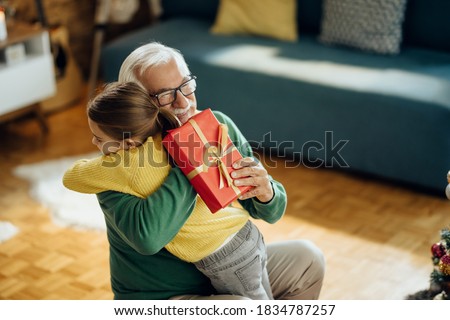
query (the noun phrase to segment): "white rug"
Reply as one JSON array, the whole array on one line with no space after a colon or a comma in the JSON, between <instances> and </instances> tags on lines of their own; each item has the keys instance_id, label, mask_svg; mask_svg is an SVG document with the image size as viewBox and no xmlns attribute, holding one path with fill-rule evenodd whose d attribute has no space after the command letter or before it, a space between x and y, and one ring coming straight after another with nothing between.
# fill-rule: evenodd
<instances>
[{"instance_id":1,"label":"white rug","mask_svg":"<svg viewBox=\"0 0 450 320\"><path fill-rule=\"evenodd\" d=\"M48 208L52 215L53 220L56 224L67 227L72 227L80 229L106 230L103 214L98 203L95 195L83 194L72 191L65 188L62 183L62 178L64 173L71 165L75 161L82 158L91 158L97 156L97 152L73 157L69 157L32 164L17 166L14 171L14 175L29 181L31 185L30 189L30 193L33 198L44 206Z\"/></svg>"},{"instance_id":2,"label":"white rug","mask_svg":"<svg viewBox=\"0 0 450 320\"><path fill-rule=\"evenodd\" d=\"M11 223L6 221L0 221L0 243L4 242L7 240L8 240L18 233L18 228Z\"/></svg>"}]
</instances>

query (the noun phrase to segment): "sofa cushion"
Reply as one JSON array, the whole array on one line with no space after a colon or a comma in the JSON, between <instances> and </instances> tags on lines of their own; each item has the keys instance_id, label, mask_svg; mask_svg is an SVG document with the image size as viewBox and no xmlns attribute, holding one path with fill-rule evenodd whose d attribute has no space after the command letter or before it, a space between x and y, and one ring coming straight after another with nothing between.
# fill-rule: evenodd
<instances>
[{"instance_id":1,"label":"sofa cushion","mask_svg":"<svg viewBox=\"0 0 450 320\"><path fill-rule=\"evenodd\" d=\"M400 45L402 37L402 24L405 10L406 0L382 0L375 2L371 0L324 0L322 27L320 35L320 40L327 44L339 44L383 54L398 54L400 50Z\"/></svg>"},{"instance_id":2,"label":"sofa cushion","mask_svg":"<svg viewBox=\"0 0 450 320\"><path fill-rule=\"evenodd\" d=\"M226 35L247 34L269 37L281 40L290 41L297 41L296 0L248 0L244 1L236 0L221 0L216 19L211 31L216 34Z\"/></svg>"}]
</instances>

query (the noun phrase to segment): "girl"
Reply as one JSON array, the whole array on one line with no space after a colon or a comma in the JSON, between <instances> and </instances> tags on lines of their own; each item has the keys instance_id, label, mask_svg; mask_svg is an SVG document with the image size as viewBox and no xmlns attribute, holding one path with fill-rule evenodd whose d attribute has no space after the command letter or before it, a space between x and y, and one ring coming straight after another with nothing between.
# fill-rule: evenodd
<instances>
[{"instance_id":1,"label":"girl","mask_svg":"<svg viewBox=\"0 0 450 320\"><path fill-rule=\"evenodd\" d=\"M110 84L87 105L88 123L93 135L93 142L104 155L90 160L78 160L65 174L63 180L64 185L71 190L84 193L98 193L111 190L146 198L162 186L171 169L171 165L161 142L164 132L180 125L176 116L167 109L155 106L147 92L137 84L131 82ZM199 270L207 276L218 293L239 295L254 299L273 299L266 267L267 257L263 238L254 224L250 222L248 212L242 208L230 206L212 214L198 195L193 203L187 200L184 206L190 214L186 216L186 222L174 237L170 233L159 235L165 237L165 249L182 260L193 263ZM141 230L144 223L137 218L135 222L119 217L104 217L113 220L109 225L114 227L116 234L122 234L122 239L129 237L138 237L143 232L148 234L152 230ZM195 92L195 78L188 81L179 88L185 96ZM169 188L182 188L192 193L192 187L186 178L180 186L165 186ZM174 201L168 197L159 199L158 205L162 215L167 201ZM109 236L110 242L114 240ZM122 230L127 230L127 235Z\"/></svg>"}]
</instances>

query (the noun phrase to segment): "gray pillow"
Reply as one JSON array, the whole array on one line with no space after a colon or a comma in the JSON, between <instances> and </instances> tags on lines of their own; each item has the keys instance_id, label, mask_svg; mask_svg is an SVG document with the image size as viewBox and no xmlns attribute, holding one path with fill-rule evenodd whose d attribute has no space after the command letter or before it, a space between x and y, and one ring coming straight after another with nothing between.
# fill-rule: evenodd
<instances>
[{"instance_id":1,"label":"gray pillow","mask_svg":"<svg viewBox=\"0 0 450 320\"><path fill-rule=\"evenodd\" d=\"M402 38L402 24L406 7L407 0L324 0L323 6L323 10L319 40L326 44L334 44L343 45L382 54L398 54L400 51L400 46Z\"/></svg>"}]
</instances>

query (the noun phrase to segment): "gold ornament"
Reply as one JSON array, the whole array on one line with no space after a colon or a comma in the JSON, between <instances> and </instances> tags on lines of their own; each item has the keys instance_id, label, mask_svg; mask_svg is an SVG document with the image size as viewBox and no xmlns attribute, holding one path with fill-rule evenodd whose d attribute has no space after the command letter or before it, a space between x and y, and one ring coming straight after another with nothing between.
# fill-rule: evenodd
<instances>
[{"instance_id":1,"label":"gold ornament","mask_svg":"<svg viewBox=\"0 0 450 320\"><path fill-rule=\"evenodd\" d=\"M445 255L440 259L439 264L439 268L442 273L447 276L450 276L450 257L449 255Z\"/></svg>"}]
</instances>

